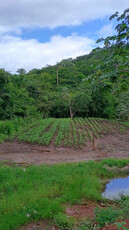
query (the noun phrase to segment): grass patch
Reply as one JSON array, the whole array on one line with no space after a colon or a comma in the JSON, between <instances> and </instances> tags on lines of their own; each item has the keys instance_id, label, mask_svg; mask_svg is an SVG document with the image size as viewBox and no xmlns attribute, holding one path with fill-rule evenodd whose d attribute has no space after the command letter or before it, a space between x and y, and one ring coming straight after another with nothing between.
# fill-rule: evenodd
<instances>
[{"instance_id":1,"label":"grass patch","mask_svg":"<svg viewBox=\"0 0 129 230\"><path fill-rule=\"evenodd\" d=\"M31 166L26 168L17 166L9 167L1 164L0 169L0 230L18 229L18 227L32 221L37 221L43 219L49 219L54 220L57 225L63 226L62 229L65 229L66 226L70 228L71 224L73 223L65 214L64 204L79 204L84 202L84 200L88 200L99 201L103 200L101 193L102 187L100 178L110 178L118 175L114 175L105 168L104 167L105 162L103 161L98 162L90 161L89 162L77 163L70 163L58 165L49 166L45 165L37 166ZM113 159L107 161L108 165L111 162L117 165L121 166L118 160L111 160ZM125 160L123 165L128 164L129 160Z\"/></svg>"},{"instance_id":2,"label":"grass patch","mask_svg":"<svg viewBox=\"0 0 129 230\"><path fill-rule=\"evenodd\" d=\"M119 168L121 168L125 166L129 163L129 159L117 159L119 160L113 159L103 159L105 160L101 160L101 164L104 165L108 165L110 167L114 167L115 166Z\"/></svg>"},{"instance_id":3,"label":"grass patch","mask_svg":"<svg viewBox=\"0 0 129 230\"><path fill-rule=\"evenodd\" d=\"M113 206L107 208L101 209L103 208L96 208L95 211L95 217L91 219L87 219L79 223L79 226L75 227L75 230L85 230L102 229L105 225L108 226L113 225L113 224L117 226L119 230L120 229L127 229L127 228L123 226L126 226L126 222L121 221L129 218L129 211L128 213L129 207L129 197L124 197L120 200L116 200L113 204Z\"/></svg>"},{"instance_id":4,"label":"grass patch","mask_svg":"<svg viewBox=\"0 0 129 230\"><path fill-rule=\"evenodd\" d=\"M129 197L124 197L123 199L122 197L120 201L116 201L116 204L115 202L114 207L110 207L105 209L96 209L96 216L95 220L97 221L99 229L100 228L105 226L105 224L111 224L123 219L129 218L129 211L128 213L129 207Z\"/></svg>"}]
</instances>

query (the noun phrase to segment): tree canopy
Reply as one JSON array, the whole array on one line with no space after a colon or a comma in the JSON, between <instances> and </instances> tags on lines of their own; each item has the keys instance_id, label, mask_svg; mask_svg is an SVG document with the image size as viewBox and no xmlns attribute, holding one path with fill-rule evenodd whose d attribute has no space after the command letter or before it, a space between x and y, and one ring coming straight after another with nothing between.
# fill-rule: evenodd
<instances>
[{"instance_id":1,"label":"tree canopy","mask_svg":"<svg viewBox=\"0 0 129 230\"><path fill-rule=\"evenodd\" d=\"M0 69L0 116L2 120L7 119L11 119L16 116L20 116L24 117L29 116L35 116L39 115L43 117L72 117L77 116L84 117L88 116L114 118L124 120L129 119L129 105L128 101L129 95L129 9L126 9L121 15L117 12L110 17L110 20L116 19L118 23L116 27L116 35L105 38L100 38L96 43L103 42L105 47L92 50L90 54L78 57L75 59L65 59L53 66L48 65L41 69L33 69L28 73L23 69L18 69L17 74L11 74L3 69Z\"/></svg>"}]
</instances>

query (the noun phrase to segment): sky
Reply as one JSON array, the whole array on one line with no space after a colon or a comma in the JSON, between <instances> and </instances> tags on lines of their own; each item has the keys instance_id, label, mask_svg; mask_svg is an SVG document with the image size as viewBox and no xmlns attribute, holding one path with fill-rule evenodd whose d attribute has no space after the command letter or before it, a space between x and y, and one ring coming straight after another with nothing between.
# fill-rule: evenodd
<instances>
[{"instance_id":1,"label":"sky","mask_svg":"<svg viewBox=\"0 0 129 230\"><path fill-rule=\"evenodd\" d=\"M98 38L105 37L115 34L115 28L116 22L115 20L111 21L109 19L110 16L117 11L121 13L129 6L128 0L3 0L5 1L0 0L0 67L12 73L16 73L17 69L24 68L27 72L35 68L39 69L44 67L48 64L53 65L64 59L71 58L87 54L94 48L98 46L95 42Z\"/></svg>"}]
</instances>

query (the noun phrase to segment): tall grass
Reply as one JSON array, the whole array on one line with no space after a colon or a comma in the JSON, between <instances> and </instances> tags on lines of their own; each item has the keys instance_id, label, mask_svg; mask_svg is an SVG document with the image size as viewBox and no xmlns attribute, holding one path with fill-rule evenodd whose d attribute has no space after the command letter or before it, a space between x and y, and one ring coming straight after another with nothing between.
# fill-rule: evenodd
<instances>
[{"instance_id":1,"label":"tall grass","mask_svg":"<svg viewBox=\"0 0 129 230\"><path fill-rule=\"evenodd\" d=\"M64 220L65 218L61 216L65 211L64 204L76 204L83 203L84 200L89 200L100 201L104 198L101 197L101 191L102 187L100 178L107 178L115 176L111 173L113 172L108 172L104 166L105 162L98 162L88 161L90 162L78 163L70 163L58 165L49 166L45 165L39 166L31 166L27 168L19 167L8 167L4 165L0 165L0 230L18 229L18 227L27 223L33 220L48 219L53 219L57 221L60 215ZM108 160L108 163L112 162L112 160ZM117 164L115 159L113 164ZM127 164L129 160L124 163Z\"/></svg>"},{"instance_id":2,"label":"tall grass","mask_svg":"<svg viewBox=\"0 0 129 230\"><path fill-rule=\"evenodd\" d=\"M0 121L0 142L1 144L4 140L8 139L9 140L15 139L13 138L17 135L18 131L27 126L29 127L30 124L33 125L31 124L38 121L36 119L24 118L26 119L21 118L17 118L17 117L12 120L10 120Z\"/></svg>"}]
</instances>

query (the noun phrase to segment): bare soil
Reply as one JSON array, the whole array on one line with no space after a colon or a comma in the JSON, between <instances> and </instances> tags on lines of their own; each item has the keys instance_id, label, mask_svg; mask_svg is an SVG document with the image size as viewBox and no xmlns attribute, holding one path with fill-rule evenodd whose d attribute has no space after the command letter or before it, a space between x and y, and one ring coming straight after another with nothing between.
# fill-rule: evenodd
<instances>
[{"instance_id":1,"label":"bare soil","mask_svg":"<svg viewBox=\"0 0 129 230\"><path fill-rule=\"evenodd\" d=\"M118 229L117 225L113 224L112 225L108 225L101 229L102 230L118 230ZM125 225L122 227L126 227L128 230L129 228L129 218L121 221L117 221L117 223L119 222L122 223L120 222L125 222ZM124 229L124 228L120 228L120 230Z\"/></svg>"},{"instance_id":2,"label":"bare soil","mask_svg":"<svg viewBox=\"0 0 129 230\"><path fill-rule=\"evenodd\" d=\"M99 160L105 158L125 158L129 157L129 130L124 134L118 134L120 133L111 134L102 138L95 139L95 151L93 151L92 141L86 144L88 145L81 148L72 148L56 147L52 146L48 147L41 145L36 144L34 145L28 143L18 142L19 141L5 142L0 145L0 161L5 161L14 162L19 165L26 164L50 164L70 162L76 162L90 160ZM94 210L97 205L91 202L90 203L81 205L75 205L71 208L70 206L66 207L66 214L77 219L90 218L94 218ZM19 230L41 230L43 229L56 230L59 229L52 224L54 223L49 223L49 224L45 221L40 221L38 222L34 222L20 228ZM108 225L101 229L104 230L114 230L119 229L114 225ZM129 219L121 221L127 222L125 226L129 229Z\"/></svg>"},{"instance_id":3,"label":"bare soil","mask_svg":"<svg viewBox=\"0 0 129 230\"><path fill-rule=\"evenodd\" d=\"M28 224L25 226L20 227L19 230L58 230L60 229L56 227L53 223L49 223L43 220L38 222L33 222Z\"/></svg>"},{"instance_id":4,"label":"bare soil","mask_svg":"<svg viewBox=\"0 0 129 230\"><path fill-rule=\"evenodd\" d=\"M83 204L77 205L79 204L75 204L75 205L71 207L72 206L67 206L66 208L66 212L67 216L73 217L77 219L78 220L89 218L93 218L95 215L95 211L94 213L95 208L99 206L100 207L101 207L100 203L99 205L91 201L88 202Z\"/></svg>"},{"instance_id":5,"label":"bare soil","mask_svg":"<svg viewBox=\"0 0 129 230\"><path fill-rule=\"evenodd\" d=\"M56 147L52 146L48 147L41 145L36 144L34 145L28 143L18 142L19 141L5 142L1 144L0 145L0 161L4 161L6 160L20 164L26 163L27 164L51 164L69 162L76 162L90 160L97 160L105 158L125 158L129 157L129 130L124 134L111 134L102 138L95 139L95 151L93 151L93 146L92 142L87 142L87 146L83 146L80 150L80 148L72 148Z\"/></svg>"},{"instance_id":6,"label":"bare soil","mask_svg":"<svg viewBox=\"0 0 129 230\"><path fill-rule=\"evenodd\" d=\"M88 218L93 218L94 216L94 210L96 207L98 205L93 202L88 202L88 203L77 205L71 206L73 207L69 206L66 206L66 215L74 218L79 221L80 220ZM44 220L37 222L32 222L28 224L25 226L20 227L19 230L61 230L58 228L52 223L51 222L49 223Z\"/></svg>"},{"instance_id":7,"label":"bare soil","mask_svg":"<svg viewBox=\"0 0 129 230\"><path fill-rule=\"evenodd\" d=\"M125 158L129 157L129 130L124 134L114 134L106 136L102 138L95 139L95 149L93 152L93 146L92 142L87 142L87 146L83 146L80 150L80 148L72 148L56 147L52 146L48 147L41 145L36 144L34 145L28 143L18 142L19 141L5 142L1 144L0 145L0 161L4 161L6 160L20 164L26 163L27 164L51 164L69 162L74 162L90 160L97 160L105 158Z\"/></svg>"}]
</instances>

